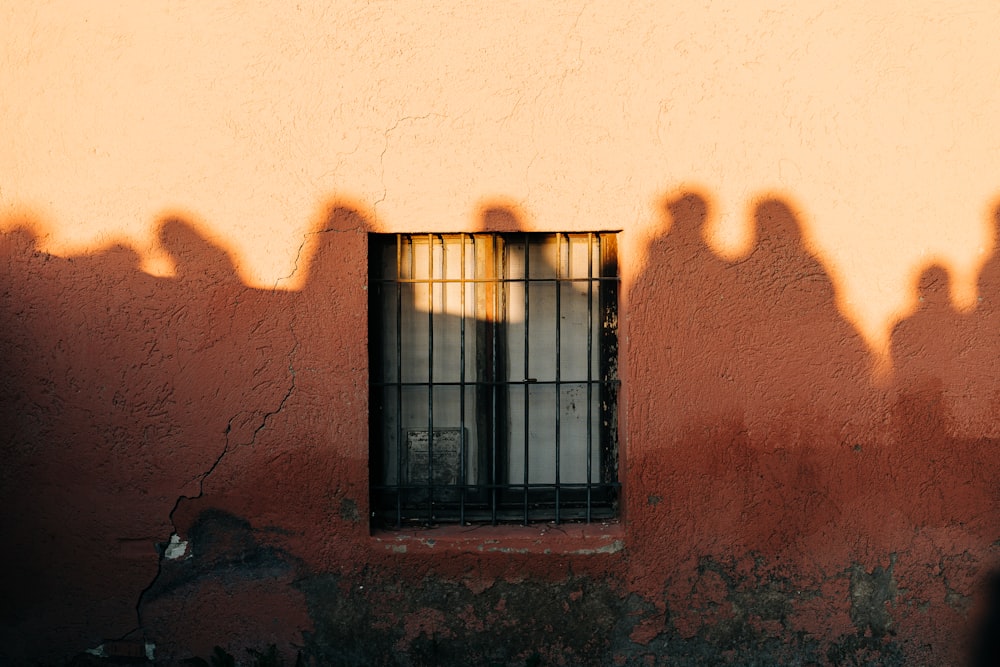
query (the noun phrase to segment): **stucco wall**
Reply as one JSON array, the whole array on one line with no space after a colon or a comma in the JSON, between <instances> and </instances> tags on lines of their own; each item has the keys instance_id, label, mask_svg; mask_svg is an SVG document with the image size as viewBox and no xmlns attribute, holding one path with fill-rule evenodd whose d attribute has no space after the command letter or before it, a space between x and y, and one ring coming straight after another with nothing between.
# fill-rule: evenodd
<instances>
[{"instance_id":1,"label":"stucco wall","mask_svg":"<svg viewBox=\"0 0 1000 667\"><path fill-rule=\"evenodd\" d=\"M989 604L989 577L1000 564L997 259L1000 58L994 44L1000 13L989 3L814 7L611 5L302 3L248 9L241 3L80 6L70 3L6 3L0 10L7 37L0 49L0 220L2 263L0 532L5 535L0 658L57 664L101 644L109 654L143 653L148 642L163 665L223 646L238 657L271 644L320 664L683 664L688 663L951 664L965 660ZM428 530L371 534L368 517L367 233L389 231L620 230L621 519L611 524Z\"/></svg>"}]
</instances>

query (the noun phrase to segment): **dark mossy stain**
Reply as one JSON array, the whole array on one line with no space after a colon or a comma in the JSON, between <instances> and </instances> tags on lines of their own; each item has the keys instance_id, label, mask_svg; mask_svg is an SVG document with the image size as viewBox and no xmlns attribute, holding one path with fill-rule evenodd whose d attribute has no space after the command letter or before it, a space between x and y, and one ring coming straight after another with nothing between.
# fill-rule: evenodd
<instances>
[{"instance_id":1,"label":"dark mossy stain","mask_svg":"<svg viewBox=\"0 0 1000 667\"><path fill-rule=\"evenodd\" d=\"M361 584L355 579L350 584L336 575L316 576L297 583L305 595L316 630L307 637L304 658L317 664L360 665L436 665L465 664L504 665L549 664L564 658L568 664L605 664L622 609L622 599L605 584L582 578L572 578L559 582L499 582L478 593L461 583L428 578L405 585L381 582L369 574ZM421 623L430 610L436 622Z\"/></svg>"},{"instance_id":2,"label":"dark mossy stain","mask_svg":"<svg viewBox=\"0 0 1000 667\"><path fill-rule=\"evenodd\" d=\"M852 566L850 577L850 618L861 635L869 634L876 638L895 634L889 608L896 598L897 588L893 573L896 556L892 554L888 568L876 567L869 573L856 564Z\"/></svg>"},{"instance_id":3,"label":"dark mossy stain","mask_svg":"<svg viewBox=\"0 0 1000 667\"><path fill-rule=\"evenodd\" d=\"M842 665L853 667L901 667L907 663L904 653L898 644L883 637L866 636L859 634L846 636L830 645L826 653L828 663L838 667Z\"/></svg>"},{"instance_id":4,"label":"dark mossy stain","mask_svg":"<svg viewBox=\"0 0 1000 667\"><path fill-rule=\"evenodd\" d=\"M339 512L341 519L356 524L361 521L361 516L356 502L349 498L343 498L340 503Z\"/></svg>"},{"instance_id":5,"label":"dark mossy stain","mask_svg":"<svg viewBox=\"0 0 1000 667\"><path fill-rule=\"evenodd\" d=\"M791 581L764 567L739 568L736 564L707 558L701 560L696 576L723 582L725 613L708 619L692 636L682 636L672 621L672 610L634 593L625 593L612 582L571 575L561 581L498 581L484 589L428 576L412 583L387 578L373 569L350 579L331 574L302 578L296 583L305 595L315 630L304 639L303 658L309 664L422 666L464 664L499 665L745 665L903 665L904 650L887 632L876 636L870 627L885 628L887 623L868 612L867 631L834 639L815 637L793 627L795 600L817 597L819 591L799 591ZM630 636L642 624L654 628L652 637L637 644ZM879 584L870 590L888 590L884 571L865 575ZM858 596L876 603L879 593L860 595L864 585L857 585ZM849 569L835 576L848 577Z\"/></svg>"},{"instance_id":6,"label":"dark mossy stain","mask_svg":"<svg viewBox=\"0 0 1000 667\"><path fill-rule=\"evenodd\" d=\"M749 567L737 567L736 563L707 557L700 559L691 593L705 576L724 587L723 600L710 602L707 610L724 608L725 613L706 620L692 637L681 636L671 621L669 604L662 631L643 647L627 641L628 633L635 623L619 625L613 653L619 664L691 667L705 665L734 665L758 667L777 665L901 665L905 661L902 647L889 636L865 636L863 632L840 637L833 641L795 630L792 621L796 601L817 598L821 593L817 590L802 590L777 571L767 568L764 559L755 558ZM639 617L648 616L652 611L642 599L634 599L623 612L624 616ZM874 590L886 592L892 589L882 572L876 572ZM691 609L674 609L679 613Z\"/></svg>"},{"instance_id":7,"label":"dark mossy stain","mask_svg":"<svg viewBox=\"0 0 1000 667\"><path fill-rule=\"evenodd\" d=\"M206 510L189 530L191 558L162 563L161 575L147 593L150 600L208 576L236 585L242 580L288 574L304 596L313 628L302 636L301 657L302 665L397 665L405 667L429 665L722 665L900 665L904 663L903 647L894 639L887 607L897 594L892 565L867 572L855 564L833 576L850 580L850 600L829 600L831 606L849 607L857 631L841 637L815 637L794 628L795 602L820 596L820 590L802 590L779 568L769 567L762 557L739 561L703 557L684 585L691 585L689 598L655 601L628 590L622 582L569 574L560 580L467 581L429 575L413 580L401 577L399 571L368 566L352 575L308 572L300 562L258 541L255 531L246 520L215 510ZM685 635L678 630L679 616L704 613L699 626ZM664 592L680 585L665 579Z\"/></svg>"},{"instance_id":8,"label":"dark mossy stain","mask_svg":"<svg viewBox=\"0 0 1000 667\"><path fill-rule=\"evenodd\" d=\"M184 586L205 579L214 579L237 582L243 580L278 576L291 571L297 566L286 553L273 547L263 545L258 541L256 532L247 520L219 509L211 508L201 512L189 530L188 537L189 555L175 560L168 560L162 557L157 577L142 595L141 603L151 602Z\"/></svg>"}]
</instances>

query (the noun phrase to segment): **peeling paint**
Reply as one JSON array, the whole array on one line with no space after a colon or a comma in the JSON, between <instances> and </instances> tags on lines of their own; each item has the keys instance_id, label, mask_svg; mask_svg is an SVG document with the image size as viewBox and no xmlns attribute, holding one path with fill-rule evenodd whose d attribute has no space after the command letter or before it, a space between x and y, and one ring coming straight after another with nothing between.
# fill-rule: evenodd
<instances>
[{"instance_id":1,"label":"peeling paint","mask_svg":"<svg viewBox=\"0 0 1000 667\"><path fill-rule=\"evenodd\" d=\"M187 554L188 542L182 541L176 533L173 533L164 551L164 558L171 560L175 560L183 557Z\"/></svg>"},{"instance_id":2,"label":"peeling paint","mask_svg":"<svg viewBox=\"0 0 1000 667\"><path fill-rule=\"evenodd\" d=\"M108 655L103 644L94 648L85 650L85 653L97 657L104 658L108 657Z\"/></svg>"}]
</instances>

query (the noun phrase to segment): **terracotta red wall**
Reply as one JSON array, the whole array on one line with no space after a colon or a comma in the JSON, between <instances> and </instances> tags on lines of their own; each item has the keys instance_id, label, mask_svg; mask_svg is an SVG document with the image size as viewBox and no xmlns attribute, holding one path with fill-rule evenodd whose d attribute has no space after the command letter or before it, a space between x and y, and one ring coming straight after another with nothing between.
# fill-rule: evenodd
<instances>
[{"instance_id":1,"label":"terracotta red wall","mask_svg":"<svg viewBox=\"0 0 1000 667\"><path fill-rule=\"evenodd\" d=\"M946 273L929 270L921 283L921 308L892 332L895 372L891 382L873 382L873 356L836 309L830 279L802 242L797 211L781 199L761 199L754 208L756 247L743 261L727 262L708 251L701 236L709 204L703 193L683 192L663 199L661 224L641 268L623 256L622 275L630 286L621 303L621 520L611 525L459 528L372 534L368 524L366 238L377 222L351 206L334 204L315 232L301 292L249 288L236 277L231 258L187 219L162 219L158 239L178 265L175 278L155 278L137 269L136 254L126 246L64 259L38 250L33 219L4 235L2 264L3 524L5 543L2 656L9 662L58 662L99 645L108 656L142 653L149 642L161 665L208 654L217 645L242 658L273 643L290 659L298 653L317 664L549 664L666 664L799 660L835 664L953 664L966 658L988 599L986 583L998 560L998 440L986 432L996 399L996 270L990 263L981 275L982 307L964 316L948 307ZM518 223L515 210L485 217L483 225Z\"/></svg>"},{"instance_id":2,"label":"terracotta red wall","mask_svg":"<svg viewBox=\"0 0 1000 667\"><path fill-rule=\"evenodd\" d=\"M0 5L0 342L0 665L147 659L168 665L221 648L245 662L268 647L311 664L961 664L972 654L981 623L996 617L1000 560L998 290L1000 10L992 0L967 0L958 11L927 0L899 3L669 2L600 3L352 2L71 3L37 0ZM369 526L367 291L367 234L519 229L620 232L620 517L611 525L455 528L373 534Z\"/></svg>"}]
</instances>

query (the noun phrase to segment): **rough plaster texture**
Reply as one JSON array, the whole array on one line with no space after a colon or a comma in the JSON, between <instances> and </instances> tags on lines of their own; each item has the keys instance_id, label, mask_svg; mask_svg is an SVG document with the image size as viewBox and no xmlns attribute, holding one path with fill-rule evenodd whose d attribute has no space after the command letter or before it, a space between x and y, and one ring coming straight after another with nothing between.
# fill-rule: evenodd
<instances>
[{"instance_id":1,"label":"rough plaster texture","mask_svg":"<svg viewBox=\"0 0 1000 667\"><path fill-rule=\"evenodd\" d=\"M58 664L100 644L115 656L142 656L148 641L165 665L221 647L240 657L270 644L315 664L955 664L966 660L1000 603L990 576L1000 566L999 271L993 240L998 223L998 13L993 4L807 7L650 4L623 12L609 5L427 6L305 2L252 9L229 3L87 8L58 3L7 3L0 10L9 37L0 48L4 135L0 142L0 532L5 538L0 615L0 662ZM371 535L368 520L367 232L523 229L621 229L620 402L622 509L613 526L445 529ZM180 558L163 557L174 536L187 547Z\"/></svg>"}]
</instances>

